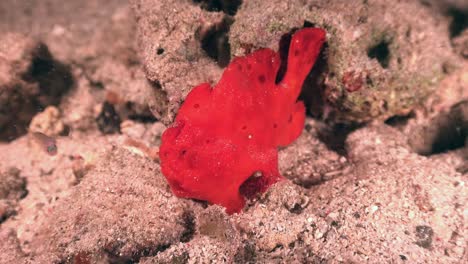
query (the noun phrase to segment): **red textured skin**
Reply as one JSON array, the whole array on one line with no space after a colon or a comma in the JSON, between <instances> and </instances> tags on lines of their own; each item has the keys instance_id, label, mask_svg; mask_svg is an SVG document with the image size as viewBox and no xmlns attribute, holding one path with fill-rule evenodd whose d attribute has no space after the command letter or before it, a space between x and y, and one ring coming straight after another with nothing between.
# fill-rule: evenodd
<instances>
[{"instance_id":1,"label":"red textured skin","mask_svg":"<svg viewBox=\"0 0 468 264\"><path fill-rule=\"evenodd\" d=\"M240 212L246 201L239 191L241 185L256 172L262 172L262 177L255 181L249 183L250 192L264 192L270 186L283 178L278 171L278 147L287 145L294 141L301 133L304 125L305 111L303 103L297 101L303 82L315 62L325 38L325 31L317 28L306 28L295 33L292 38L288 57L287 70L281 83L275 84L275 79L281 62L279 54L269 49L262 49L243 57L235 58L225 70L219 83L212 89L209 84L201 84L192 90L179 110L174 124L163 133L160 154L162 172L168 181L174 194L179 197L199 199L224 206L228 213Z\"/></svg>"}]
</instances>

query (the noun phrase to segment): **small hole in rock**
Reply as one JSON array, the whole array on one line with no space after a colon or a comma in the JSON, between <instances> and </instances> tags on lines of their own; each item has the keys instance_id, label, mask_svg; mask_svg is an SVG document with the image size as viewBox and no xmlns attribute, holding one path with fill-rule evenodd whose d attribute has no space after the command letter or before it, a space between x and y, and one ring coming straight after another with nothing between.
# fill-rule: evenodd
<instances>
[{"instance_id":1,"label":"small hole in rock","mask_svg":"<svg viewBox=\"0 0 468 264\"><path fill-rule=\"evenodd\" d=\"M369 48L368 53L368 57L372 59L376 59L383 68L388 68L390 60L390 50L389 48L390 42L384 40L380 42L376 45Z\"/></svg>"},{"instance_id":2,"label":"small hole in rock","mask_svg":"<svg viewBox=\"0 0 468 264\"><path fill-rule=\"evenodd\" d=\"M158 54L156 55L159 55L163 54L165 50L162 48L158 48L156 53Z\"/></svg>"}]
</instances>

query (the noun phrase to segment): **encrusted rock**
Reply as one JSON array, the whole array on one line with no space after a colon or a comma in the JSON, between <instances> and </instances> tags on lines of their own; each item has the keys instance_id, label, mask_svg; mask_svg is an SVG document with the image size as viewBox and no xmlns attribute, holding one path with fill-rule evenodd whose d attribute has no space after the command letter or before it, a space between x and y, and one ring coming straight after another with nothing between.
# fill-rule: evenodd
<instances>
[{"instance_id":1,"label":"encrusted rock","mask_svg":"<svg viewBox=\"0 0 468 264\"><path fill-rule=\"evenodd\" d=\"M311 106L317 108L317 103L324 102L322 111L325 116L336 121L368 121L376 117L407 113L414 105L423 100L434 91L438 82L443 77L452 57L448 29L448 20L441 16L433 15L428 8L416 1L390 2L384 0L374 1L348 1L344 0L299 2L293 1L277 0L273 1L245 1L240 8L230 31L230 41L233 55L243 55L256 48L267 47L276 49L278 40L292 29L310 25L327 29L328 46L324 51L324 59L316 65L310 76L309 83L304 86L305 97ZM316 74L323 75L318 80ZM323 100L316 100L321 96Z\"/></svg>"},{"instance_id":2,"label":"encrusted rock","mask_svg":"<svg viewBox=\"0 0 468 264\"><path fill-rule=\"evenodd\" d=\"M223 15L219 13L211 13L202 9L191 1L184 0L168 1L152 1L132 0L131 2L137 19L140 48L140 54L142 58L147 78L153 82L156 95L150 105L154 114L165 123L169 124L175 116L175 112L189 91L195 86L204 82L215 82L220 76L221 72L215 61L208 57L202 48L201 41L208 31L223 23Z\"/></svg>"},{"instance_id":3,"label":"encrusted rock","mask_svg":"<svg viewBox=\"0 0 468 264\"><path fill-rule=\"evenodd\" d=\"M63 133L65 129L65 126L61 119L61 114L58 108L53 106L49 106L42 112L34 116L31 122L29 127L29 131L34 132L40 132L49 136L57 136Z\"/></svg>"},{"instance_id":4,"label":"encrusted rock","mask_svg":"<svg viewBox=\"0 0 468 264\"><path fill-rule=\"evenodd\" d=\"M16 168L10 168L8 169L0 170L0 199L5 199L18 200L22 198L27 195L26 184L26 179L20 176L20 171Z\"/></svg>"}]
</instances>

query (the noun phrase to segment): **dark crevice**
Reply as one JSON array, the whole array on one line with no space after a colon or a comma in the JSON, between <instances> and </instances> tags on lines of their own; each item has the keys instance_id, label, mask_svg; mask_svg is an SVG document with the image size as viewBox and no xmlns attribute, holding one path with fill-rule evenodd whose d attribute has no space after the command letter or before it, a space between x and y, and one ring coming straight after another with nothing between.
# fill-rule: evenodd
<instances>
[{"instance_id":1,"label":"dark crevice","mask_svg":"<svg viewBox=\"0 0 468 264\"><path fill-rule=\"evenodd\" d=\"M33 52L33 56L29 70L21 77L27 82L39 84L40 92L39 96L37 98L37 105L44 108L48 105L55 105L59 103L60 97L74 85L74 81L70 67L54 59L50 53L46 45L40 44L37 49Z\"/></svg>"},{"instance_id":2,"label":"dark crevice","mask_svg":"<svg viewBox=\"0 0 468 264\"><path fill-rule=\"evenodd\" d=\"M464 101L454 106L453 106L449 114L444 118L443 116L439 118L438 124L434 124L437 126L438 130L434 139L432 143L432 153L430 154L435 154L464 147L468 133L468 101Z\"/></svg>"},{"instance_id":3,"label":"dark crevice","mask_svg":"<svg viewBox=\"0 0 468 264\"><path fill-rule=\"evenodd\" d=\"M410 119L415 118L415 114L413 111L406 115L396 115L386 119L384 123L390 126L395 127L402 127L406 125Z\"/></svg>"},{"instance_id":4,"label":"dark crevice","mask_svg":"<svg viewBox=\"0 0 468 264\"><path fill-rule=\"evenodd\" d=\"M343 156L347 156L347 151L345 145L346 140L348 135L357 129L364 125L358 124L335 124L331 126L325 125L317 129L318 138L326 145L328 149L334 151Z\"/></svg>"},{"instance_id":5,"label":"dark crevice","mask_svg":"<svg viewBox=\"0 0 468 264\"><path fill-rule=\"evenodd\" d=\"M134 103L132 102L126 102L125 105L126 110L127 114L127 118L134 121L142 123L153 123L157 121L156 117L153 115L149 109L149 107L145 107L144 109L138 109L142 107L140 107Z\"/></svg>"},{"instance_id":6,"label":"dark crevice","mask_svg":"<svg viewBox=\"0 0 468 264\"><path fill-rule=\"evenodd\" d=\"M304 20L303 27L305 28L312 27L316 27L316 24L307 20Z\"/></svg>"},{"instance_id":7,"label":"dark crevice","mask_svg":"<svg viewBox=\"0 0 468 264\"><path fill-rule=\"evenodd\" d=\"M140 114L132 114L128 116L129 119L137 122L144 123L153 123L157 121L157 120L154 116L150 115Z\"/></svg>"},{"instance_id":8,"label":"dark crevice","mask_svg":"<svg viewBox=\"0 0 468 264\"><path fill-rule=\"evenodd\" d=\"M324 118L325 97L324 92L324 84L326 73L328 73L328 62L327 58L328 50L328 44L324 43L323 47L311 71L307 76L304 82L301 92L299 96L299 100L303 101L305 105L307 114L315 118Z\"/></svg>"},{"instance_id":9,"label":"dark crevice","mask_svg":"<svg viewBox=\"0 0 468 264\"><path fill-rule=\"evenodd\" d=\"M155 256L159 253L165 251L172 245L168 244L160 244L154 245L151 243L137 247L135 251L128 254L122 254L121 250L125 244L117 243L116 247L111 246L107 245L103 252L105 257L104 256L97 258L101 260L106 260L106 263L125 264L138 263L141 258ZM95 263L96 259L88 263Z\"/></svg>"},{"instance_id":10,"label":"dark crevice","mask_svg":"<svg viewBox=\"0 0 468 264\"><path fill-rule=\"evenodd\" d=\"M454 38L460 35L468 26L468 12L452 8L448 10L448 15L453 18L452 19L449 27L450 37L450 38Z\"/></svg>"},{"instance_id":11,"label":"dark crevice","mask_svg":"<svg viewBox=\"0 0 468 264\"><path fill-rule=\"evenodd\" d=\"M100 250L96 252L87 252L81 251L65 258L60 263L78 263L82 264L95 263L100 263L125 264L138 263L142 258L147 257L155 256L161 252L163 252L169 248L170 248L171 244L156 244L149 242L143 245L137 245L134 250L124 253L123 254L122 249L126 246L124 242L119 241L115 241L107 244Z\"/></svg>"},{"instance_id":12,"label":"dark crevice","mask_svg":"<svg viewBox=\"0 0 468 264\"><path fill-rule=\"evenodd\" d=\"M467 140L468 130L468 101L466 100L454 105L448 112L443 113L431 120L429 124L415 129L412 133L413 137L409 142L414 151L422 155L430 155L437 154L464 147Z\"/></svg>"},{"instance_id":13,"label":"dark crevice","mask_svg":"<svg viewBox=\"0 0 468 264\"><path fill-rule=\"evenodd\" d=\"M368 53L368 57L372 59L376 59L383 68L388 68L390 60L390 51L389 47L390 43L389 41L383 40L376 45L369 48Z\"/></svg>"},{"instance_id":14,"label":"dark crevice","mask_svg":"<svg viewBox=\"0 0 468 264\"><path fill-rule=\"evenodd\" d=\"M104 259L108 262L106 263L119 264L132 264L137 262L131 259L133 258L131 258L127 256L121 256L116 252L104 251L106 258L101 258ZM93 262L88 262L91 263Z\"/></svg>"},{"instance_id":15,"label":"dark crevice","mask_svg":"<svg viewBox=\"0 0 468 264\"><path fill-rule=\"evenodd\" d=\"M254 245L252 241L247 240L243 241L242 241L241 245L244 245L238 249L238 251L234 257L234 263L256 263L257 256L255 244Z\"/></svg>"},{"instance_id":16,"label":"dark crevice","mask_svg":"<svg viewBox=\"0 0 468 264\"><path fill-rule=\"evenodd\" d=\"M279 42L279 53L281 62L275 81L276 84L280 83L286 73L287 67L288 56L290 43L292 38L292 35L298 30L297 28L293 28L290 32L287 33L282 36Z\"/></svg>"},{"instance_id":17,"label":"dark crevice","mask_svg":"<svg viewBox=\"0 0 468 264\"><path fill-rule=\"evenodd\" d=\"M119 133L120 131L120 126L121 120L113 105L107 102L104 102L102 108L101 112L96 119L96 122L99 129L103 134L108 134Z\"/></svg>"},{"instance_id":18,"label":"dark crevice","mask_svg":"<svg viewBox=\"0 0 468 264\"><path fill-rule=\"evenodd\" d=\"M205 51L208 56L217 62L220 67L226 67L229 63L231 58L229 38L228 32L229 34L230 27L233 21L230 17L226 17L219 23L214 25L205 32L199 32L201 44L202 49Z\"/></svg>"},{"instance_id":19,"label":"dark crevice","mask_svg":"<svg viewBox=\"0 0 468 264\"><path fill-rule=\"evenodd\" d=\"M142 257L146 257L155 256L161 252L162 252L168 249L172 245L168 244L162 244L152 247L148 247L139 251L137 256L138 257L134 258L134 263L138 263L139 261Z\"/></svg>"},{"instance_id":20,"label":"dark crevice","mask_svg":"<svg viewBox=\"0 0 468 264\"><path fill-rule=\"evenodd\" d=\"M32 78L36 79L41 76L49 74L54 68L53 63L53 61L48 58L39 56L33 59L29 73Z\"/></svg>"},{"instance_id":21,"label":"dark crevice","mask_svg":"<svg viewBox=\"0 0 468 264\"><path fill-rule=\"evenodd\" d=\"M148 81L152 88L152 97L148 99L148 106L149 110L154 117L158 120L162 122L166 125L171 125L172 121L169 116L169 101L168 96L166 91L164 91L161 85L158 81L152 81L148 80Z\"/></svg>"},{"instance_id":22,"label":"dark crevice","mask_svg":"<svg viewBox=\"0 0 468 264\"><path fill-rule=\"evenodd\" d=\"M180 241L180 242L185 243L186 243L192 240L195 234L196 229L195 222L195 216L192 211L187 211L183 213L182 217L183 225L185 229L181 236Z\"/></svg>"},{"instance_id":23,"label":"dark crevice","mask_svg":"<svg viewBox=\"0 0 468 264\"><path fill-rule=\"evenodd\" d=\"M450 130L442 131L441 132L441 133L437 139L433 142L432 147L432 152L429 154L437 154L452 150L456 150L456 149L464 147L465 143L465 142L464 138L467 136L460 134L455 128L455 130L448 131ZM442 136L445 134L447 136ZM452 136L454 137L449 137Z\"/></svg>"},{"instance_id":24,"label":"dark crevice","mask_svg":"<svg viewBox=\"0 0 468 264\"><path fill-rule=\"evenodd\" d=\"M10 141L26 133L30 122L34 115L43 110L49 105L56 105L60 102L61 96L67 92L74 85L74 81L70 67L54 59L48 49L46 45L41 43L35 49L31 51L31 60L27 70L21 74L21 78L26 84L19 83L5 95L8 99L7 103L0 106L0 115L8 115L8 121L3 124L7 125L0 125L0 141ZM40 89L33 91L27 86L32 85L36 86Z\"/></svg>"},{"instance_id":25,"label":"dark crevice","mask_svg":"<svg viewBox=\"0 0 468 264\"><path fill-rule=\"evenodd\" d=\"M200 4L201 8L211 12L219 12L221 11L229 15L235 15L238 9L242 3L242 0L193 0L195 3Z\"/></svg>"},{"instance_id":26,"label":"dark crevice","mask_svg":"<svg viewBox=\"0 0 468 264\"><path fill-rule=\"evenodd\" d=\"M13 216L17 215L17 211L15 210L15 206L13 205L11 201L5 200L3 205L1 206L7 206L3 208L2 207L2 212L0 212L0 224L1 224L9 218Z\"/></svg>"},{"instance_id":27,"label":"dark crevice","mask_svg":"<svg viewBox=\"0 0 468 264\"><path fill-rule=\"evenodd\" d=\"M289 208L287 208L289 212L290 212L294 214L301 214L305 208L301 205L297 203L295 203L293 207Z\"/></svg>"}]
</instances>

